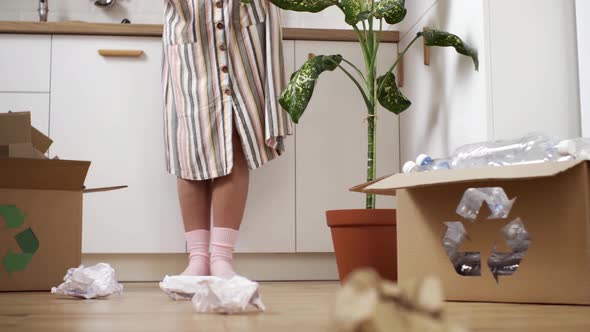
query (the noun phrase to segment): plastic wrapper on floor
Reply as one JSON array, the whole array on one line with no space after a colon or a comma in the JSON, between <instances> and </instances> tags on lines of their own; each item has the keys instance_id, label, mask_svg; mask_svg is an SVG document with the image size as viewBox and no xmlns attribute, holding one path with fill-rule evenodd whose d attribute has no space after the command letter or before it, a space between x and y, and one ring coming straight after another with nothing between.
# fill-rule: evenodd
<instances>
[{"instance_id":1,"label":"plastic wrapper on floor","mask_svg":"<svg viewBox=\"0 0 590 332\"><path fill-rule=\"evenodd\" d=\"M216 277L206 276L166 276L160 284L160 288L174 300L191 300L196 311L200 313L215 313L232 314L241 313L250 310L250 306L255 310L264 311L266 308L262 302L259 290L259 284L240 276L236 276L230 279L224 279Z\"/></svg>"},{"instance_id":2,"label":"plastic wrapper on floor","mask_svg":"<svg viewBox=\"0 0 590 332\"><path fill-rule=\"evenodd\" d=\"M94 266L88 267L81 266L77 268L72 268L68 270L63 283L57 287L52 287L51 294L64 295L83 299L102 298L115 294L120 294L123 290L123 286L117 281L114 269L108 264L104 263L100 263Z\"/></svg>"}]
</instances>

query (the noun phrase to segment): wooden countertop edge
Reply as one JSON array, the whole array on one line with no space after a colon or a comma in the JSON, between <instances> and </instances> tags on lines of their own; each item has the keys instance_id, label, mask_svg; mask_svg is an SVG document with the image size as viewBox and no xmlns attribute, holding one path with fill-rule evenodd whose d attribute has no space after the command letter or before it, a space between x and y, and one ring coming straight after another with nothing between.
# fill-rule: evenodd
<instances>
[{"instance_id":1,"label":"wooden countertop edge","mask_svg":"<svg viewBox=\"0 0 590 332\"><path fill-rule=\"evenodd\" d=\"M162 25L156 24L122 24L100 23L72 22L37 22L15 21L0 21L0 34L52 34L75 35L93 35L118 36L161 37L163 29ZM357 41L357 37L353 30L323 29L289 28L283 28L283 40L290 40L338 41ZM382 37L382 41L393 43L399 42L400 36L399 31L384 31Z\"/></svg>"}]
</instances>

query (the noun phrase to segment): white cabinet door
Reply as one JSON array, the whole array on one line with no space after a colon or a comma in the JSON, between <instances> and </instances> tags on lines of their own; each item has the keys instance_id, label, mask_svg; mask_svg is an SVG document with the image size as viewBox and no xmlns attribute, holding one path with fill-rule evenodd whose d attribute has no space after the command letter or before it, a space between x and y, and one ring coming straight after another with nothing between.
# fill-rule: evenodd
<instances>
[{"instance_id":1,"label":"white cabinet door","mask_svg":"<svg viewBox=\"0 0 590 332\"><path fill-rule=\"evenodd\" d=\"M50 69L51 36L43 35L22 35L0 34L0 92L49 92Z\"/></svg>"},{"instance_id":2,"label":"white cabinet door","mask_svg":"<svg viewBox=\"0 0 590 332\"><path fill-rule=\"evenodd\" d=\"M31 112L31 121L33 126L45 134L49 135L49 93L12 93L0 92L0 113L5 113L9 111L16 112Z\"/></svg>"},{"instance_id":3,"label":"white cabinet door","mask_svg":"<svg viewBox=\"0 0 590 332\"><path fill-rule=\"evenodd\" d=\"M52 152L64 159L92 160L92 164L86 182L86 187L95 187L126 184L130 187L125 190L87 195L84 202L83 253L163 253L186 252L176 190L176 179L165 172L163 124L163 101L161 89L161 38L120 37L54 36L52 52L51 134L55 142ZM138 58L115 58L103 57L98 54L99 49L135 49L144 51L144 55Z\"/></svg>"},{"instance_id":4,"label":"white cabinet door","mask_svg":"<svg viewBox=\"0 0 590 332\"><path fill-rule=\"evenodd\" d=\"M292 136L286 140L286 153L261 168L251 172L251 179L245 217L241 229L240 237L237 252L279 252L286 253L295 251L295 140ZM294 41L284 41L284 49L285 72L288 78L294 70Z\"/></svg>"},{"instance_id":5,"label":"white cabinet door","mask_svg":"<svg viewBox=\"0 0 590 332\"><path fill-rule=\"evenodd\" d=\"M365 182L366 177L367 139L366 108L360 94L354 85L339 69L322 74L316 85L313 97L297 128L296 146L297 252L328 252L333 251L329 229L326 223L325 210L364 208L365 198L362 194L348 192L349 187ZM395 172L399 167L398 117L380 107L378 111L377 132L377 175L383 175ZM354 42L332 42L296 41L296 66L301 66L308 58L310 54L340 54L360 68L364 68L362 54L358 44ZM378 73L383 73L392 63L396 56L396 44L382 44L378 57L379 61ZM385 197L377 197L377 208L393 208L393 199Z\"/></svg>"}]
</instances>

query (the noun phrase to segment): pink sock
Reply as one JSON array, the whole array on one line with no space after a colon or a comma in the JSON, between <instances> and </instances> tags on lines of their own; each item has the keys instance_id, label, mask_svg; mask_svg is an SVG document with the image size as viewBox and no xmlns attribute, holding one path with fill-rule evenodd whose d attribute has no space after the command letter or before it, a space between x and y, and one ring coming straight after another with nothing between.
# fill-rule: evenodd
<instances>
[{"instance_id":1,"label":"pink sock","mask_svg":"<svg viewBox=\"0 0 590 332\"><path fill-rule=\"evenodd\" d=\"M211 237L211 275L225 279L229 279L236 275L233 267L233 252L237 242L239 231L233 229L213 227Z\"/></svg>"},{"instance_id":2,"label":"pink sock","mask_svg":"<svg viewBox=\"0 0 590 332\"><path fill-rule=\"evenodd\" d=\"M210 274L209 261L209 254L210 232L207 230L193 230L195 231L186 232L185 237L189 254L189 263L185 271L180 275L195 276L207 276Z\"/></svg>"}]
</instances>

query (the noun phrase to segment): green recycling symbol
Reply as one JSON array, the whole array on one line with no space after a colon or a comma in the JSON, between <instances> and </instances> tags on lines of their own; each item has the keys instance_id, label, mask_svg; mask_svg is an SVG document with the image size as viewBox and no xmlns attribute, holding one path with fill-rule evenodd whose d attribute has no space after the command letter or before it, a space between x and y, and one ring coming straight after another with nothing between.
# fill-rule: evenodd
<instances>
[{"instance_id":1,"label":"green recycling symbol","mask_svg":"<svg viewBox=\"0 0 590 332\"><path fill-rule=\"evenodd\" d=\"M22 252L20 253L13 252L9 250L2 260L2 264L8 272L21 271L25 270L32 259L33 255L39 248L39 241L31 228L30 227L17 234L14 237ZM0 205L0 215L4 220L8 229L17 229L23 226L26 216L14 205Z\"/></svg>"}]
</instances>

